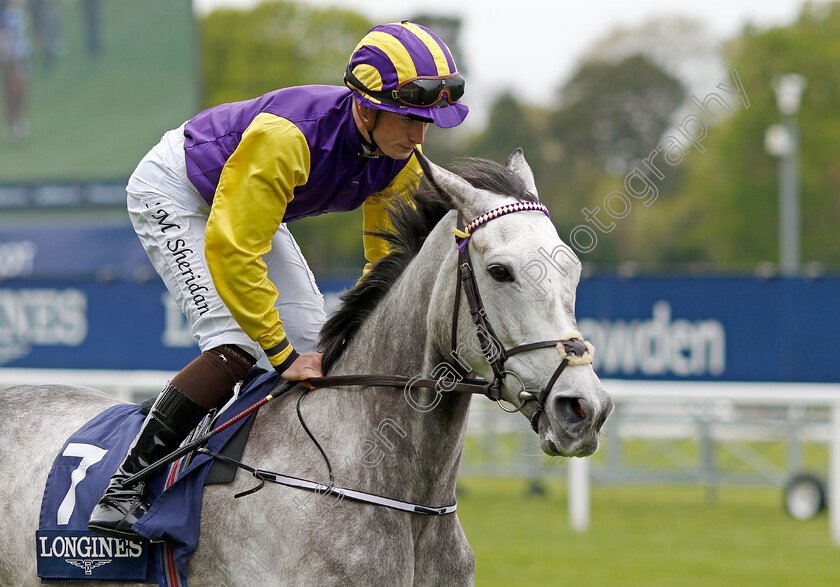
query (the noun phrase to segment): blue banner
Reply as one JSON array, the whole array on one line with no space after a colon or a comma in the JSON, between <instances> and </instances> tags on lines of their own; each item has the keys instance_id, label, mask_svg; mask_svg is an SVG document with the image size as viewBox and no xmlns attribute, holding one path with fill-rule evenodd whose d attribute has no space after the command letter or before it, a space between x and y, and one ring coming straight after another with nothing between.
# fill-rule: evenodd
<instances>
[{"instance_id":1,"label":"blue banner","mask_svg":"<svg viewBox=\"0 0 840 587\"><path fill-rule=\"evenodd\" d=\"M695 380L840 382L840 366L833 354L840 346L840 314L835 307L840 297L840 278L795 279L740 277L648 277L626 278L608 276L587 278L580 283L577 296L578 329L595 345L595 368L601 376L614 378ZM114 226L43 226L0 230L0 367L46 368L179 370L198 354L187 323L158 278L130 225ZM330 307L335 305L337 291L353 285L353 280L318 280Z\"/></svg>"},{"instance_id":2,"label":"blue banner","mask_svg":"<svg viewBox=\"0 0 840 587\"><path fill-rule=\"evenodd\" d=\"M128 223L114 226L83 226L75 225L71 227L44 225L35 227L19 228L3 227L0 231L0 281L24 279L31 280L50 279L104 281L119 279L134 280L152 279L157 282L158 278L132 227Z\"/></svg>"},{"instance_id":3,"label":"blue banner","mask_svg":"<svg viewBox=\"0 0 840 587\"><path fill-rule=\"evenodd\" d=\"M646 379L814 382L840 382L840 365L833 354L840 348L840 313L835 309L840 296L840 278L822 278L810 280L774 278L764 279L750 277L640 278L599 277L584 280L578 289L577 310L580 330L596 346L595 368L602 377Z\"/></svg>"},{"instance_id":4,"label":"blue banner","mask_svg":"<svg viewBox=\"0 0 840 587\"><path fill-rule=\"evenodd\" d=\"M598 277L581 281L577 298L577 313L580 331L595 345L595 368L602 377L648 379L744 381L840 382L840 364L833 355L840 347L840 313L835 309L840 296L840 278L821 278L816 280L732 278L636 278ZM128 369L178 370L198 355L187 322L159 281L141 283L121 281L103 283L14 280L0 285L0 366L27 368ZM321 283L329 301L347 283Z\"/></svg>"}]
</instances>

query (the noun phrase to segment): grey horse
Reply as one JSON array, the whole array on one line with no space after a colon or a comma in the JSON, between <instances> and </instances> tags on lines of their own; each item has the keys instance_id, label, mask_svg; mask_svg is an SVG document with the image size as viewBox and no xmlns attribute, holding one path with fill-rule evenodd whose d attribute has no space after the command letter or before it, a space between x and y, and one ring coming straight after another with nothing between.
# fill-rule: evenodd
<instances>
[{"instance_id":1,"label":"grey horse","mask_svg":"<svg viewBox=\"0 0 840 587\"><path fill-rule=\"evenodd\" d=\"M495 381L485 342L479 344L466 297L461 293L453 328L459 258L453 233L459 214L467 223L489 211L519 201L538 201L534 177L519 149L504 166L482 160L465 160L455 174L423 159L427 192L419 192L414 205L398 207L392 218L398 237L391 237L394 251L344 296L344 303L323 330L324 367L327 374L380 374L455 379ZM476 561L456 515L421 515L344 499L335 495L273 485L239 500L232 493L252 488L256 481L241 470L232 484L205 487L199 544L190 562L188 580L194 585L472 585ZM301 415L333 465L336 485L421 505L439 506L453 503L471 396L468 392L443 392L444 384L437 387L348 386L310 390L300 402ZM472 232L467 243L485 316L501 349L575 335L574 306L581 266L544 212L527 210L498 216ZM38 585L33 548L42 491L50 465L70 433L117 401L96 390L60 385L16 387L0 392L0 585ZM600 429L613 406L591 366L591 347L554 378L564 352L560 346L530 349L509 357L499 387L503 399L532 421L544 452L552 455L585 456L597 451ZM298 387L259 411L242 459L251 466L325 483L328 465L298 421L295 405L303 391ZM539 410L532 398L545 388Z\"/></svg>"}]
</instances>

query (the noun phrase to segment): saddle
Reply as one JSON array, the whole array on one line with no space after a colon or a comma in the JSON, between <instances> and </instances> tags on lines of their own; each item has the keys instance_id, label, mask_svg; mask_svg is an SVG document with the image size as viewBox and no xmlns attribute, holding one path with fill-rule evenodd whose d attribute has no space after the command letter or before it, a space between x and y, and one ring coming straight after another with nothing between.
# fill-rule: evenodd
<instances>
[{"instance_id":1,"label":"saddle","mask_svg":"<svg viewBox=\"0 0 840 587\"><path fill-rule=\"evenodd\" d=\"M68 439L55 459L46 483L36 540L38 574L43 583L74 581L126 581L152 583L163 585L186 585L186 566L197 545L203 487L208 484L232 482L238 469L204 453L193 453L160 470L148 483L148 497L152 509L133 528L147 540L135 542L102 537L87 530L87 518L116 470L148 413L149 405L119 404L98 415L81 427ZM253 420L253 414L211 437L204 448L235 460L241 458ZM241 386L239 395L222 414L237 414L255 404L276 386L280 376L272 371L257 374ZM214 426L215 418L210 414L191 437L199 437Z\"/></svg>"}]
</instances>

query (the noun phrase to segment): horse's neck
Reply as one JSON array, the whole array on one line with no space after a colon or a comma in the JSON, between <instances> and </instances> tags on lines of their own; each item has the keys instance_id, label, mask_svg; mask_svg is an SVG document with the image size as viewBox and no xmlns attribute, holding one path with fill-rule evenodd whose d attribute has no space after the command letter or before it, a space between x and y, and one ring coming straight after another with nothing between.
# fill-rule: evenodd
<instances>
[{"instance_id":1,"label":"horse's neck","mask_svg":"<svg viewBox=\"0 0 840 587\"><path fill-rule=\"evenodd\" d=\"M465 394L437 394L432 390L411 388L378 388L340 392L330 391L336 414L345 414L336 418L334 437L347 443L361 443L373 441L384 456L381 463L366 469L369 480L377 489L421 502L438 503L453 498L458 465L463 444L470 397ZM383 374L430 377L434 368L444 359L427 334L427 314L430 310L432 293L438 273L454 277L454 257L446 252L455 246L448 240L452 236L439 225L428 238L426 244L358 332L329 374ZM431 308L432 312L451 311L451 308ZM445 271L452 264L452 271Z\"/></svg>"},{"instance_id":2,"label":"horse's neck","mask_svg":"<svg viewBox=\"0 0 840 587\"><path fill-rule=\"evenodd\" d=\"M446 227L446 218L429 235L423 248L411 262L361 327L330 373L359 373L360 368L369 369L365 372L412 375L427 371L442 358L427 333L427 317L436 280L441 272L452 274L452 280L456 278L454 271L455 259L452 236ZM436 312L451 312L451 307L432 309Z\"/></svg>"}]
</instances>

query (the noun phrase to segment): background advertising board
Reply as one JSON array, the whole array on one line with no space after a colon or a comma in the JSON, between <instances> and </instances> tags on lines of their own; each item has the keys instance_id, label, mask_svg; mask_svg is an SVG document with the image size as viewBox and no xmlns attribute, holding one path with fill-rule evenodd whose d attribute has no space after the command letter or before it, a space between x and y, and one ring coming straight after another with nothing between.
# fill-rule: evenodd
<instances>
[{"instance_id":1,"label":"background advertising board","mask_svg":"<svg viewBox=\"0 0 840 587\"><path fill-rule=\"evenodd\" d=\"M834 356L840 345L840 314L835 310L840 290L840 278L796 279L737 277L642 277L636 278L594 277L581 281L577 297L577 313L580 331L595 345L595 368L602 377L665 380L835 382L840 381L840 364ZM6 230L0 232L0 280L0 366L30 368L133 369L178 370L198 354L189 327L157 277L131 227L88 227ZM352 285L354 281L318 280L330 306L334 306L337 292Z\"/></svg>"}]
</instances>

